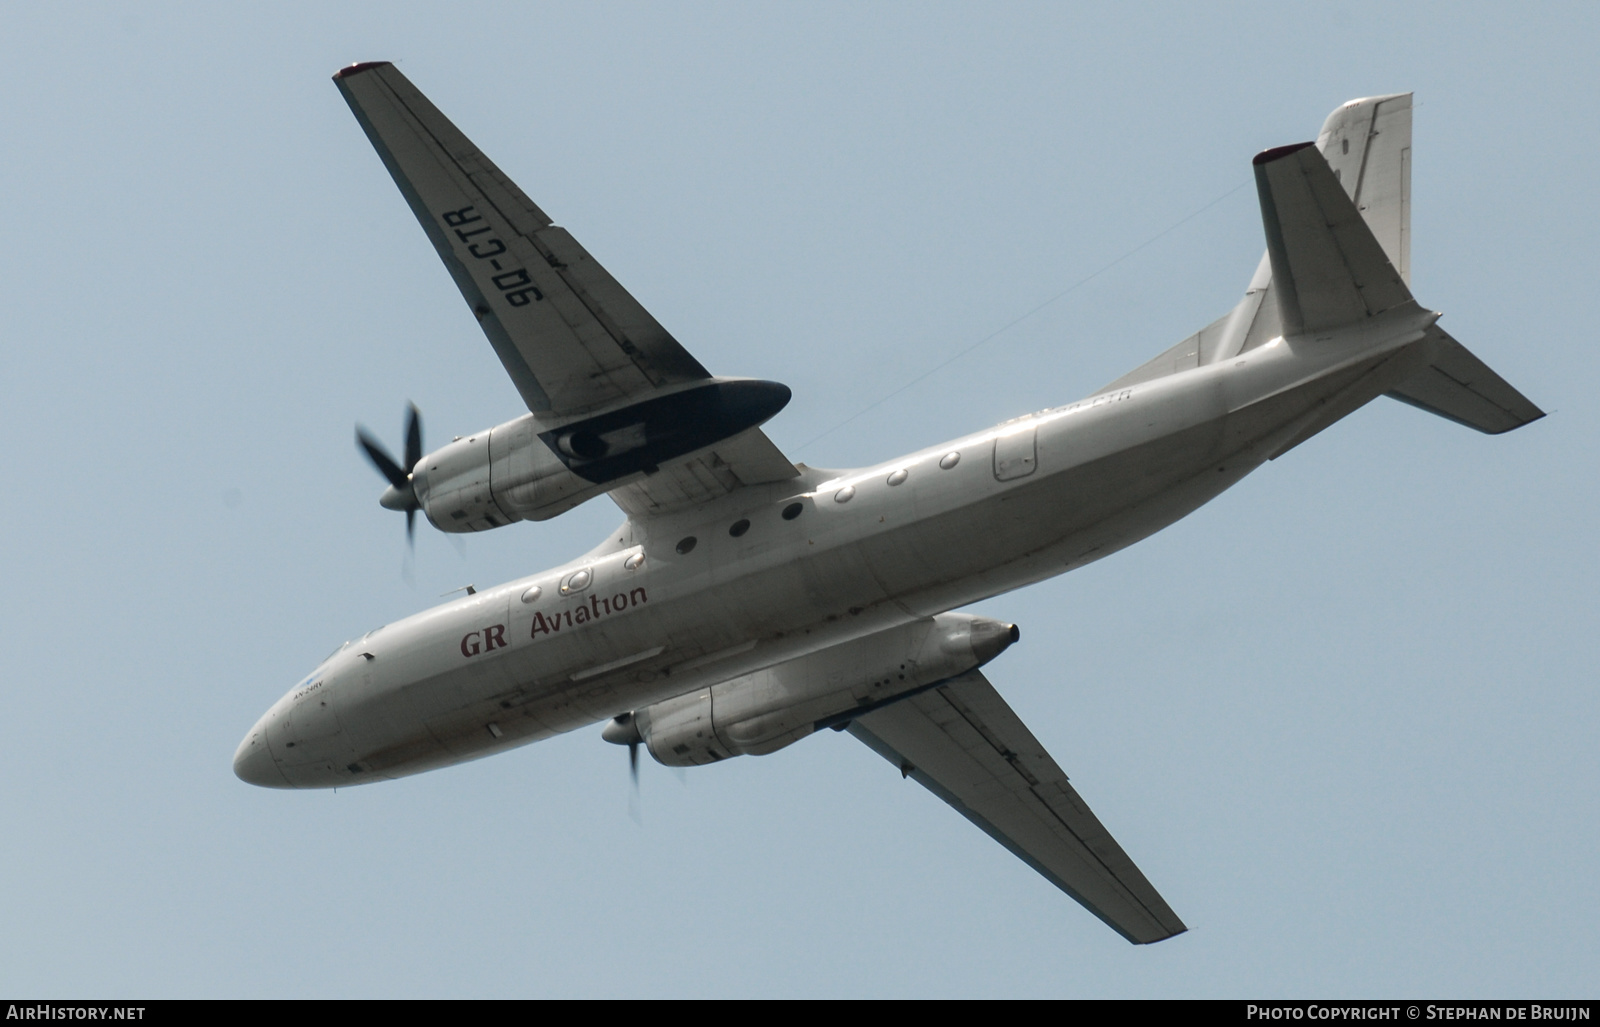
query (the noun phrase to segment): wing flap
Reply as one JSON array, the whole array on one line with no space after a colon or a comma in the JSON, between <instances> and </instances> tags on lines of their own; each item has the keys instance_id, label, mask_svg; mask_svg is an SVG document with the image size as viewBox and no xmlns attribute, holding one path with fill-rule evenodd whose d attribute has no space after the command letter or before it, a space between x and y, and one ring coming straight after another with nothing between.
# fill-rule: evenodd
<instances>
[{"instance_id":1,"label":"wing flap","mask_svg":"<svg viewBox=\"0 0 1600 1027\"><path fill-rule=\"evenodd\" d=\"M753 428L725 440L686 461L663 467L657 472L610 492L612 498L629 517L644 517L671 513L697 505L744 486L787 480L798 475L799 471L766 436L759 428Z\"/></svg>"},{"instance_id":2,"label":"wing flap","mask_svg":"<svg viewBox=\"0 0 1600 1027\"><path fill-rule=\"evenodd\" d=\"M1054 760L979 671L973 670L942 686L855 719L849 731L961 813L1126 938L1139 945L1162 940L1187 929L1083 801Z\"/></svg>"}]
</instances>

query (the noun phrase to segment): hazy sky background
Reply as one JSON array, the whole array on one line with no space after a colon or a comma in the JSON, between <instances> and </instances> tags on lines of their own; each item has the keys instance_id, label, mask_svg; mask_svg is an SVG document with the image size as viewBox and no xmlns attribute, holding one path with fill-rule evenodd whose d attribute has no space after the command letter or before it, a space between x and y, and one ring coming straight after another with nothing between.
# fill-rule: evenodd
<instances>
[{"instance_id":1,"label":"hazy sky background","mask_svg":"<svg viewBox=\"0 0 1600 1027\"><path fill-rule=\"evenodd\" d=\"M3 370L0 380L0 992L22 996L1594 996L1600 976L1600 704L1597 700L1597 280L1600 6L1388 3L1331 5L566 4L444 5L8 5L0 10ZM328 76L345 63L390 58L714 372L782 380L796 397L767 430L792 458L828 468L871 462L1089 393L1232 307L1264 248L1248 159L1261 148L1313 138L1329 110L1353 96L1415 90L1413 289L1448 330L1554 416L1496 439L1381 399L1160 535L1085 570L980 605L1023 635L987 672L1192 931L1136 949L848 735L823 734L778 753L675 774L646 760L634 821L624 752L587 729L483 762L338 794L261 791L233 778L230 756L255 717L342 640L435 603L447 588L495 583L569 560L621 519L603 497L559 518L459 540L422 526L413 558L351 436L359 420L398 450L405 401L420 404L430 446L518 415L518 396ZM1096 277L909 389L905 384L1090 275Z\"/></svg>"}]
</instances>

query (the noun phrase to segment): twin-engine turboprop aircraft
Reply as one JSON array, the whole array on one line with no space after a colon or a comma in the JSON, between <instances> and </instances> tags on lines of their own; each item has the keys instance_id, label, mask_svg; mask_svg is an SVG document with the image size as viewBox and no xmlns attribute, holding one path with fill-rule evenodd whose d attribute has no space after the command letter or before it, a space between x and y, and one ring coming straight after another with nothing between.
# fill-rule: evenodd
<instances>
[{"instance_id":1,"label":"twin-engine turboprop aircraft","mask_svg":"<svg viewBox=\"0 0 1600 1027\"><path fill-rule=\"evenodd\" d=\"M1268 247L1243 299L1230 313L1088 398L863 469L830 472L791 463L759 429L790 397L778 383L713 377L563 229L559 228L389 63L345 67L334 79L446 266L524 400L529 413L425 454L414 412L402 465L364 434L361 443L391 484L380 502L455 533L549 518L606 492L628 516L596 549L562 566L463 597L349 641L269 709L240 744L233 765L243 781L281 789L329 787L388 779L475 759L600 721L604 737L676 767L773 752L825 727L848 730L1134 943L1158 942L1186 927L1086 806L1061 769L979 670L1019 638L1015 626L952 610L1095 561L1168 525L1364 404L1385 394L1492 434L1523 426L1543 413L1443 331L1409 293L1410 95L1353 100L1330 115L1317 141L1276 148L1253 159Z\"/></svg>"}]
</instances>

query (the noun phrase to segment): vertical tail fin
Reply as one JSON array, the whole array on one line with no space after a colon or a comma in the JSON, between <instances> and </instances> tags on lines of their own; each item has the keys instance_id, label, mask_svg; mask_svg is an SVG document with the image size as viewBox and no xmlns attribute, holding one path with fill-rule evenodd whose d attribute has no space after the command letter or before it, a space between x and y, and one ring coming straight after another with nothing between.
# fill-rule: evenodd
<instances>
[{"instance_id":1,"label":"vertical tail fin","mask_svg":"<svg viewBox=\"0 0 1600 1027\"><path fill-rule=\"evenodd\" d=\"M1412 93L1356 98L1329 114L1315 143L1334 179L1354 205L1399 281L1381 291L1387 296L1360 296L1369 313L1375 300L1386 304L1410 289L1411 278ZM1437 326L1430 329L1441 354L1430 367L1387 393L1393 398L1488 433L1503 433L1544 416L1544 412ZM1233 357L1284 333L1285 321L1301 316L1290 282L1276 282L1271 253L1262 260L1243 299L1234 310L1173 348L1107 386L1107 391ZM1310 204L1320 208L1344 206L1324 177L1321 198ZM1305 179L1288 187L1309 203L1318 190ZM1373 267L1381 261L1370 251L1361 262ZM1340 234L1351 236L1358 225L1346 224ZM1355 249L1370 249L1370 240Z\"/></svg>"},{"instance_id":2,"label":"vertical tail fin","mask_svg":"<svg viewBox=\"0 0 1600 1027\"><path fill-rule=\"evenodd\" d=\"M1411 283L1411 205L1412 95L1407 93L1352 100L1328 116L1316 143L1408 288ZM1545 413L1436 325L1430 331L1437 339L1441 354L1431 367L1390 392L1388 396L1487 433L1500 434L1543 417Z\"/></svg>"},{"instance_id":3,"label":"vertical tail fin","mask_svg":"<svg viewBox=\"0 0 1600 1027\"><path fill-rule=\"evenodd\" d=\"M1389 260L1410 287L1410 253L1411 93L1400 93L1351 100L1327 116L1316 145L1368 223ZM1264 254L1244 297L1232 312L1104 388L1108 390L1160 377L1205 364L1224 361L1266 342L1284 332L1269 260Z\"/></svg>"},{"instance_id":4,"label":"vertical tail fin","mask_svg":"<svg viewBox=\"0 0 1600 1027\"><path fill-rule=\"evenodd\" d=\"M1412 93L1400 93L1361 98L1346 102L1327 117L1315 143L1317 148L1361 214L1406 288L1410 287ZM1225 360L1283 334L1279 289L1274 289L1269 256L1265 255L1236 313L1250 317L1231 317L1230 331L1214 348L1211 360Z\"/></svg>"},{"instance_id":5,"label":"vertical tail fin","mask_svg":"<svg viewBox=\"0 0 1600 1027\"><path fill-rule=\"evenodd\" d=\"M1328 116L1315 143L1406 285L1410 287L1412 94L1404 93L1351 100Z\"/></svg>"}]
</instances>

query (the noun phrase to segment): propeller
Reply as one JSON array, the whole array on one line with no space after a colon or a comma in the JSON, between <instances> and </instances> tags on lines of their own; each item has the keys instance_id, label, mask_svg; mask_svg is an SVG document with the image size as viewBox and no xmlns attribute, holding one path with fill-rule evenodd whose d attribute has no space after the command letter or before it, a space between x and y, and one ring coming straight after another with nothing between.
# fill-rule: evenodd
<instances>
[{"instance_id":1,"label":"propeller","mask_svg":"<svg viewBox=\"0 0 1600 1027\"><path fill-rule=\"evenodd\" d=\"M639 747L643 740L635 716L631 711L617 716L602 729L602 737L605 741L615 744L624 744L628 746L630 771L633 784L637 791L639 779Z\"/></svg>"},{"instance_id":2,"label":"propeller","mask_svg":"<svg viewBox=\"0 0 1600 1027\"><path fill-rule=\"evenodd\" d=\"M415 492L411 472L422 458L422 439L419 409L414 404L408 404L405 446L405 461L403 466L395 461L378 441L358 424L356 431L357 443L373 465L390 485L380 498L380 505L388 509L406 512L408 542L414 546L414 516L420 505Z\"/></svg>"}]
</instances>

